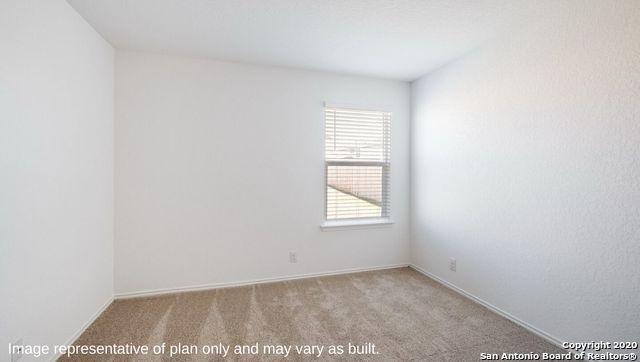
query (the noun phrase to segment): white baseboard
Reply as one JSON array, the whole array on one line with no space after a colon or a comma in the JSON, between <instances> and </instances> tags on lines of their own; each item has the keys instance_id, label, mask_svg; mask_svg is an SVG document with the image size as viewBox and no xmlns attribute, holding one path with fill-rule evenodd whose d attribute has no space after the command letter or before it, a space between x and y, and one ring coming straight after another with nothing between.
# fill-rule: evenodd
<instances>
[{"instance_id":1,"label":"white baseboard","mask_svg":"<svg viewBox=\"0 0 640 362\"><path fill-rule=\"evenodd\" d=\"M65 345L71 345L76 342L76 341L80 336L107 308L115 299L111 297L89 318L89 320L84 323L82 327L77 330L74 334L67 342ZM52 357L51 361L56 361L62 354L57 354Z\"/></svg>"},{"instance_id":2,"label":"white baseboard","mask_svg":"<svg viewBox=\"0 0 640 362\"><path fill-rule=\"evenodd\" d=\"M409 267L442 285L481 305L522 327L536 335L561 348L562 348L562 340L536 327L489 303L445 280L411 263Z\"/></svg>"},{"instance_id":3,"label":"white baseboard","mask_svg":"<svg viewBox=\"0 0 640 362\"><path fill-rule=\"evenodd\" d=\"M153 296L176 293L210 290L215 289L244 286L294 280L318 277L353 273L360 272L408 267L409 263L395 264L382 266L358 268L345 269L333 271L292 275L288 276L267 278L255 279L240 281L216 283L207 284L173 288L166 288L151 290L132 292L118 293L113 297L117 300Z\"/></svg>"}]
</instances>

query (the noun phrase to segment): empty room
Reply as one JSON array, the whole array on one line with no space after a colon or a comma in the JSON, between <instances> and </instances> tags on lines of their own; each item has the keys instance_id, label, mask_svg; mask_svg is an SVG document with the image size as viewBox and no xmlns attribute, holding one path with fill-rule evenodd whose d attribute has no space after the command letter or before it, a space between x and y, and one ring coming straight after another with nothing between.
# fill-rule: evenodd
<instances>
[{"instance_id":1,"label":"empty room","mask_svg":"<svg viewBox=\"0 0 640 362\"><path fill-rule=\"evenodd\" d=\"M238 361L315 360L438 361L533 360L636 361L640 340L640 0L0 0L0 361Z\"/></svg>"}]
</instances>

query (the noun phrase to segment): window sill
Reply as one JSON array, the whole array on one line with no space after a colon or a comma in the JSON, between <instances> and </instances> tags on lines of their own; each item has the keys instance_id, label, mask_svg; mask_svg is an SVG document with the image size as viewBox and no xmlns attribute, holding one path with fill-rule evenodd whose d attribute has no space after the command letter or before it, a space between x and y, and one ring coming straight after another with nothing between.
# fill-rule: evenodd
<instances>
[{"instance_id":1,"label":"window sill","mask_svg":"<svg viewBox=\"0 0 640 362\"><path fill-rule=\"evenodd\" d=\"M368 228L389 227L394 223L391 219L385 218L379 219L350 220L336 220L326 221L321 224L320 227L322 231L329 231L351 229L361 229Z\"/></svg>"}]
</instances>

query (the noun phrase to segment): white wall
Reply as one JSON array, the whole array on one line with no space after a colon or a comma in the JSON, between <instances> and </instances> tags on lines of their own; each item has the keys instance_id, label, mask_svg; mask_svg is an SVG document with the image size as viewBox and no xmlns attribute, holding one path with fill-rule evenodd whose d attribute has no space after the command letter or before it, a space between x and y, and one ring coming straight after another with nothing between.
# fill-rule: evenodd
<instances>
[{"instance_id":1,"label":"white wall","mask_svg":"<svg viewBox=\"0 0 640 362\"><path fill-rule=\"evenodd\" d=\"M0 360L8 360L8 344L20 338L27 344L65 344L113 295L113 50L65 1L12 0L0 2L0 296Z\"/></svg>"},{"instance_id":2,"label":"white wall","mask_svg":"<svg viewBox=\"0 0 640 362\"><path fill-rule=\"evenodd\" d=\"M409 116L410 87L408 83L230 63L207 60L118 51L116 55L115 171L116 205L115 280L116 293L124 293L239 281L396 264L408 262ZM392 178L392 211L395 224L390 228L321 232L323 190L324 100L393 111ZM289 250L298 252L298 264L289 264Z\"/></svg>"},{"instance_id":3,"label":"white wall","mask_svg":"<svg viewBox=\"0 0 640 362\"><path fill-rule=\"evenodd\" d=\"M640 335L640 157L640 3L636 1L556 3L558 9L550 9L548 18L487 46L413 83L412 130L412 258L416 265L560 339L574 341L607 340L637 340ZM457 259L457 272L448 271L449 256Z\"/></svg>"}]
</instances>

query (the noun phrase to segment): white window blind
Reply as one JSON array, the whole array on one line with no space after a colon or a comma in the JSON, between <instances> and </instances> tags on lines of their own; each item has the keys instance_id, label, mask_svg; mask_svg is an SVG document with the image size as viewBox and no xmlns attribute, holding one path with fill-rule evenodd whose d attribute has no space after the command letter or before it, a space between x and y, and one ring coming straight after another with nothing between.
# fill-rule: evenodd
<instances>
[{"instance_id":1,"label":"white window blind","mask_svg":"<svg viewBox=\"0 0 640 362\"><path fill-rule=\"evenodd\" d=\"M337 220L371 218L390 218L389 178L390 168L390 132L391 112L325 107L325 161L326 195L325 214L326 220Z\"/></svg>"}]
</instances>

